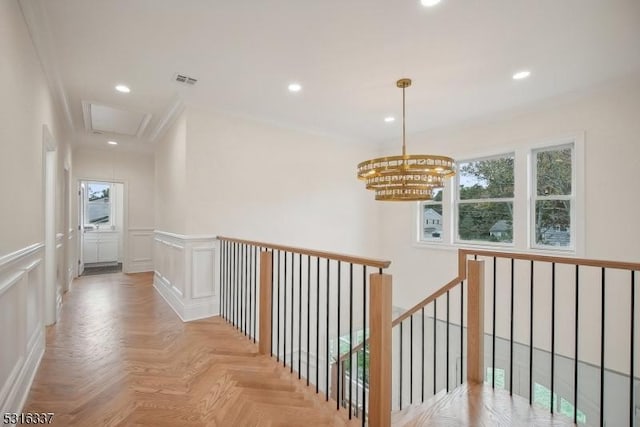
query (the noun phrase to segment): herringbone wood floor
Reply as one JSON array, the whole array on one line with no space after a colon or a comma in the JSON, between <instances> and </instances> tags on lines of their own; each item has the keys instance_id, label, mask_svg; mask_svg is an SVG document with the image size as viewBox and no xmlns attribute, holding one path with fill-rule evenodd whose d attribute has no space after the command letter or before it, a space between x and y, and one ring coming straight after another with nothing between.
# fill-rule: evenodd
<instances>
[{"instance_id":1,"label":"herringbone wood floor","mask_svg":"<svg viewBox=\"0 0 640 427\"><path fill-rule=\"evenodd\" d=\"M293 426L349 425L343 412L336 411L334 402L327 403L268 357L257 355L257 346L218 317L184 324L153 289L151 273L133 275L115 274L83 277L75 281L71 291L66 294L59 323L48 329L46 350L23 412L55 412L54 425L103 426Z\"/></svg>"}]
</instances>

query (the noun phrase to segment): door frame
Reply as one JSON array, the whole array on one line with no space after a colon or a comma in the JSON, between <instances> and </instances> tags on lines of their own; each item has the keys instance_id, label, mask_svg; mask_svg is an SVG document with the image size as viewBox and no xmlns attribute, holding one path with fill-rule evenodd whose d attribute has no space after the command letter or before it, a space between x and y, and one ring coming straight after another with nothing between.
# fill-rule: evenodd
<instances>
[{"instance_id":1,"label":"door frame","mask_svg":"<svg viewBox=\"0 0 640 427\"><path fill-rule=\"evenodd\" d=\"M45 325L51 325L57 323L58 313L57 282L57 277L56 273L57 267L56 228L56 198L57 176L57 167L58 159L57 144L46 123L43 127L43 142L42 146L43 158L43 200L44 240L45 244L44 253L44 279L42 296L44 304L44 321Z\"/></svg>"},{"instance_id":2,"label":"door frame","mask_svg":"<svg viewBox=\"0 0 640 427\"><path fill-rule=\"evenodd\" d=\"M77 254L78 260L76 266L76 277L81 276L84 272L84 259L83 255L84 253L83 249L84 245L84 218L85 190L83 187L83 182L79 180L78 185L78 193L77 206L78 210L77 241Z\"/></svg>"},{"instance_id":3,"label":"door frame","mask_svg":"<svg viewBox=\"0 0 640 427\"><path fill-rule=\"evenodd\" d=\"M128 243L129 226L128 219L128 207L129 203L128 196L128 181L115 178L110 178L90 177L83 176L81 177L76 177L76 186L78 190L78 196L77 200L78 208L78 241L77 254L78 262L76 265L76 277L80 277L80 266L82 262L82 256L84 233L82 221L84 214L81 212L84 207L82 203L81 188L82 182L87 181L114 183L123 185L123 206L122 243L123 251L122 255L123 261L123 272L127 273L129 270Z\"/></svg>"}]
</instances>

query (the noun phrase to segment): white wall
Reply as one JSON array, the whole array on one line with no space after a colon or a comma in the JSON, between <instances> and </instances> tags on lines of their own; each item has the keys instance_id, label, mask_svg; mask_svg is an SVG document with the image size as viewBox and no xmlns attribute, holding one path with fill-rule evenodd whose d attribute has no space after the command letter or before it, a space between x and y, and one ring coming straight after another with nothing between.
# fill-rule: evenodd
<instances>
[{"instance_id":1,"label":"white wall","mask_svg":"<svg viewBox=\"0 0 640 427\"><path fill-rule=\"evenodd\" d=\"M155 157L155 193L156 229L168 232L183 234L186 232L186 135L187 126L186 115L184 111L177 119L161 140L157 143Z\"/></svg>"},{"instance_id":2,"label":"white wall","mask_svg":"<svg viewBox=\"0 0 640 427\"><path fill-rule=\"evenodd\" d=\"M61 123L56 114L56 108L17 0L0 1L0 51L3 55L0 70L0 181L0 194L3 200L0 212L0 336L4 341L0 348L0 412L20 412L44 350L44 323L43 308L44 274L43 270L44 218L43 124L52 132L53 145L57 147L54 161L58 164L55 185L56 216L53 223L58 234L57 245L53 252L58 254L58 280L57 287L61 289L64 272L63 258L66 230L64 230L64 187L62 178L64 165L70 166L70 160Z\"/></svg>"},{"instance_id":3,"label":"white wall","mask_svg":"<svg viewBox=\"0 0 640 427\"><path fill-rule=\"evenodd\" d=\"M75 191L73 199L73 223L77 228L78 220L78 201L77 194L78 182L84 179L124 183L125 201L124 236L125 234L124 259L124 272L130 272L153 271L152 259L153 251L153 232L155 225L155 212L154 208L155 190L154 178L155 174L154 155L149 153L123 152L114 146L104 150L80 148L75 148L73 152L73 183Z\"/></svg>"},{"instance_id":4,"label":"white wall","mask_svg":"<svg viewBox=\"0 0 640 427\"><path fill-rule=\"evenodd\" d=\"M192 109L188 111L187 132L187 172L188 210L187 234L207 233L371 256L379 255L377 208L372 195L364 189L364 184L356 179L356 163L374 155L373 150L338 138L311 134L245 119Z\"/></svg>"},{"instance_id":5,"label":"white wall","mask_svg":"<svg viewBox=\"0 0 640 427\"><path fill-rule=\"evenodd\" d=\"M0 49L3 59L3 65L0 69L0 140L0 193L3 197L3 207L11 206L11 209L0 209L0 256L43 240L44 227L43 212L43 143L43 124L47 124L57 142L62 145L61 131L50 92L17 1L9 0L0 4Z\"/></svg>"}]
</instances>

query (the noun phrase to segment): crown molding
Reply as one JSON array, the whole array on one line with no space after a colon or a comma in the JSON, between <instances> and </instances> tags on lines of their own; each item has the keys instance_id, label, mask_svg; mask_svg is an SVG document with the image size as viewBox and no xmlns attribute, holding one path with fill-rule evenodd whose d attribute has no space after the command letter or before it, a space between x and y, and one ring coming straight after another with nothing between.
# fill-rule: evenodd
<instances>
[{"instance_id":1,"label":"crown molding","mask_svg":"<svg viewBox=\"0 0 640 427\"><path fill-rule=\"evenodd\" d=\"M176 96L169 105L162 116L158 121L155 127L150 131L149 138L149 142L155 143L158 139L164 135L164 134L179 115L184 111L185 107L183 100L180 97Z\"/></svg>"},{"instance_id":2,"label":"crown molding","mask_svg":"<svg viewBox=\"0 0 640 427\"><path fill-rule=\"evenodd\" d=\"M67 96L62 83L58 69L56 65L53 45L49 22L46 13L43 2L39 0L19 0L19 4L30 34L54 100L61 106L69 131L73 131L74 127L70 108Z\"/></svg>"},{"instance_id":3,"label":"crown molding","mask_svg":"<svg viewBox=\"0 0 640 427\"><path fill-rule=\"evenodd\" d=\"M142 136L148 125L152 117L152 114L145 111L132 109L115 104L109 104L102 102L87 100L81 100L84 130L90 133L98 130L102 134L108 135L112 134L117 135L124 135L128 137L136 137L142 139ZM94 129L92 124L91 109L92 105L101 106L112 108L127 112L143 114L144 116L141 121L135 135L124 134L116 132L111 132Z\"/></svg>"}]
</instances>

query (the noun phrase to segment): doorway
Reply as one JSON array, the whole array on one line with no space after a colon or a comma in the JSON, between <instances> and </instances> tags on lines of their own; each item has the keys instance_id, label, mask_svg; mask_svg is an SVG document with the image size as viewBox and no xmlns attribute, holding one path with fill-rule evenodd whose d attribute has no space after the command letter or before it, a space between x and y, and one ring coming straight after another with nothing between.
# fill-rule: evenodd
<instances>
[{"instance_id":1,"label":"doorway","mask_svg":"<svg viewBox=\"0 0 640 427\"><path fill-rule=\"evenodd\" d=\"M79 222L80 226L79 251L79 275L85 275L104 274L122 272L124 257L124 184L117 182L90 180L81 180L79 184Z\"/></svg>"}]
</instances>

